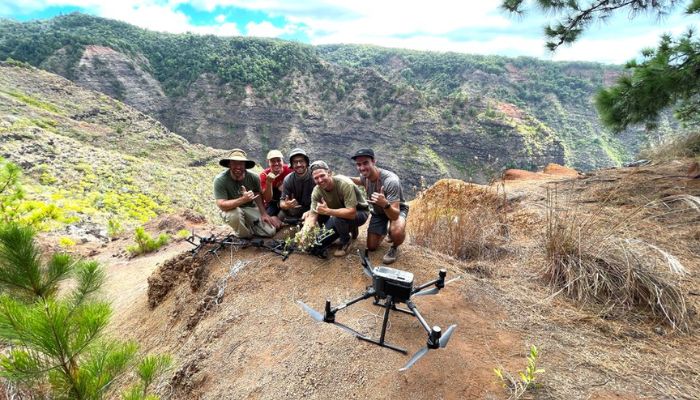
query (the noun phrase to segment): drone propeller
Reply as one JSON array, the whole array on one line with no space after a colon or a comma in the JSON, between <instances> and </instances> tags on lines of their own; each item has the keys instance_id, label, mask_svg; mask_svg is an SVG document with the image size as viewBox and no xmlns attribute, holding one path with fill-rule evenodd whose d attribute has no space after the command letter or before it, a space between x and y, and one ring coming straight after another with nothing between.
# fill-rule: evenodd
<instances>
[{"instance_id":1,"label":"drone propeller","mask_svg":"<svg viewBox=\"0 0 700 400\"><path fill-rule=\"evenodd\" d=\"M302 301L298 300L297 303L300 304L303 309L315 320L319 322L323 322L323 315L319 312L302 302Z\"/></svg>"},{"instance_id":2,"label":"drone propeller","mask_svg":"<svg viewBox=\"0 0 700 400\"><path fill-rule=\"evenodd\" d=\"M370 262L369 259L369 250L366 249L364 253L365 254L360 253L361 259L362 259L363 273L368 276L368 277L373 278L374 275L372 271L372 267ZM359 249L358 252L359 254Z\"/></svg>"},{"instance_id":3,"label":"drone propeller","mask_svg":"<svg viewBox=\"0 0 700 400\"><path fill-rule=\"evenodd\" d=\"M437 287L433 287L433 288L423 290L413 294L412 296L417 296L432 295L437 294L440 290L441 289ZM456 276L458 277L453 278L448 281L445 282L444 285L450 284L450 283L455 281L461 279L461 276Z\"/></svg>"},{"instance_id":4,"label":"drone propeller","mask_svg":"<svg viewBox=\"0 0 700 400\"><path fill-rule=\"evenodd\" d=\"M428 347L424 347L419 350L419 351L415 353L405 366L398 371L404 371L410 368L421 358L429 351Z\"/></svg>"},{"instance_id":5,"label":"drone propeller","mask_svg":"<svg viewBox=\"0 0 700 400\"><path fill-rule=\"evenodd\" d=\"M445 286L446 285L450 283L461 279L462 278L461 276L457 276L457 277L451 279L445 282Z\"/></svg>"},{"instance_id":6,"label":"drone propeller","mask_svg":"<svg viewBox=\"0 0 700 400\"><path fill-rule=\"evenodd\" d=\"M296 302L315 320L319 322L325 322L330 323L337 326L342 329L351 334L358 337L363 337L364 335L341 323L333 321L326 321L321 313L312 308L306 304L299 300Z\"/></svg>"},{"instance_id":7,"label":"drone propeller","mask_svg":"<svg viewBox=\"0 0 700 400\"><path fill-rule=\"evenodd\" d=\"M440 289L436 287L432 287L434 288L427 289L413 294L413 296L417 296L432 295L437 294L440 290Z\"/></svg>"},{"instance_id":8,"label":"drone propeller","mask_svg":"<svg viewBox=\"0 0 700 400\"><path fill-rule=\"evenodd\" d=\"M427 345L416 352L411 358L406 365L398 371L404 371L410 368L421 358L428 352L430 348ZM449 326L445 333L441 335L435 348L445 348L447 345L453 332L457 325L453 324L454 325Z\"/></svg>"}]
</instances>

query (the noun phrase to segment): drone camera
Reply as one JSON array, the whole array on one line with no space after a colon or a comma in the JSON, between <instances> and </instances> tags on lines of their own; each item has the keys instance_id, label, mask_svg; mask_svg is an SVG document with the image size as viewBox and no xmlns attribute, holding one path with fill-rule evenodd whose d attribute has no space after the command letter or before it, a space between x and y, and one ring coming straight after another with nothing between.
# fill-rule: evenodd
<instances>
[{"instance_id":1,"label":"drone camera","mask_svg":"<svg viewBox=\"0 0 700 400\"><path fill-rule=\"evenodd\" d=\"M409 272L382 266L380 267L375 267L373 271L373 287L375 291L380 298L385 298L389 296L396 302L404 302L410 298L413 287L413 274Z\"/></svg>"}]
</instances>

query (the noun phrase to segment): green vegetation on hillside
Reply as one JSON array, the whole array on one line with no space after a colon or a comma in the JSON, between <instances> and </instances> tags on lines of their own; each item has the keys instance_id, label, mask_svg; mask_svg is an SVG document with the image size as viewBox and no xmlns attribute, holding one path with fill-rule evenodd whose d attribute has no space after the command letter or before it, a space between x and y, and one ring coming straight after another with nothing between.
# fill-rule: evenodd
<instances>
[{"instance_id":1,"label":"green vegetation on hillside","mask_svg":"<svg viewBox=\"0 0 700 400\"><path fill-rule=\"evenodd\" d=\"M219 168L202 161L213 157L214 151L200 146L193 146L148 118L103 95L72 86L67 90L49 90L66 84L66 80L52 81L56 76L34 69L0 66L0 154L6 154L9 161L0 160L0 211L4 222L14 221L42 230L52 230L68 224L92 223L107 228L109 220L118 221L121 229L139 225L160 214L180 208L189 208L201 213L210 213L210 180ZM207 165L189 166L203 163Z\"/></svg>"},{"instance_id":2,"label":"green vegetation on hillside","mask_svg":"<svg viewBox=\"0 0 700 400\"><path fill-rule=\"evenodd\" d=\"M391 137L411 135L418 146L427 146L445 158L439 147L445 143L430 137L457 135L466 137L477 135L491 141L507 139L513 144L527 143L522 159L500 161L500 165L485 166L485 170L502 168L506 162L534 166L541 165L545 142L556 146L557 160L575 167L588 169L627 161L632 156L624 149L639 148L637 136L626 144L603 129L596 115L592 100L595 92L603 87L604 80L622 73L621 67L579 62L548 62L526 57L515 58L402 50L359 45L330 45L317 47L279 40L150 32L121 22L75 13L44 21L24 22L0 21L0 59L18 60L71 77L81 73L76 64L87 45L106 46L126 55L132 65L152 75L161 85L172 104L195 103L195 115L208 115L207 106L234 107L246 96L258 107L294 112L294 116L277 129L298 128L303 131L311 121L320 121L329 126L350 124L355 128L386 131ZM124 96L124 87L100 57L92 55L93 67L113 96ZM255 147L273 145L268 121L252 128L256 135L250 144ZM182 136L202 139L201 128L210 127L208 122L193 121ZM153 115L173 128L184 122L171 115L177 110L163 110ZM218 116L234 136L247 124ZM454 167L439 172L466 179ZM453 165L457 162L451 154L442 164ZM434 131L429 136L423 133L424 126ZM253 89L252 95L245 95L249 84ZM123 123L116 127L118 133L127 125ZM275 112L261 112L263 118ZM150 153L144 150L137 157Z\"/></svg>"},{"instance_id":3,"label":"green vegetation on hillside","mask_svg":"<svg viewBox=\"0 0 700 400\"><path fill-rule=\"evenodd\" d=\"M143 54L151 65L148 69L162 84L167 93L178 94L203 73L216 74L222 81L245 85L250 84L263 90L278 83L280 79L293 71L309 71L319 66L313 47L283 40L231 37L204 36L189 34L169 34L147 31L125 23L76 13L72 13L47 20L18 23L7 20L0 21L0 61L10 58L39 66L62 48L68 61L68 78L74 70L86 45L103 45L131 55Z\"/></svg>"}]
</instances>

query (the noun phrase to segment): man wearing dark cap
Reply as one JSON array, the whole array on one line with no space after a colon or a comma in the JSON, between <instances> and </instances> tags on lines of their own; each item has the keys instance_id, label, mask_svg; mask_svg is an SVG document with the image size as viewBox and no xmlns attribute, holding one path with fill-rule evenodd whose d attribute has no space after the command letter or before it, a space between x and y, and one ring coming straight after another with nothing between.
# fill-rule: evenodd
<instances>
[{"instance_id":1,"label":"man wearing dark cap","mask_svg":"<svg viewBox=\"0 0 700 400\"><path fill-rule=\"evenodd\" d=\"M286 176L283 182L280 206L282 210L279 217L284 220L295 219L301 219L304 213L310 209L311 201L311 195L315 185L309 170L309 157L303 149L299 148L294 148L290 154L289 161L290 165L294 172Z\"/></svg>"},{"instance_id":2,"label":"man wearing dark cap","mask_svg":"<svg viewBox=\"0 0 700 400\"><path fill-rule=\"evenodd\" d=\"M369 206L363 194L350 178L340 175L334 175L326 163L319 160L311 164L310 169L316 186L313 191L311 198L311 207L305 219L302 231L308 231L313 228L320 217L324 216L328 218L324 225L336 233L330 237L329 243L338 238L340 247L333 253L337 257L345 256L351 243L351 232L357 232L357 227L365 223L368 217Z\"/></svg>"},{"instance_id":3,"label":"man wearing dark cap","mask_svg":"<svg viewBox=\"0 0 700 400\"><path fill-rule=\"evenodd\" d=\"M405 241L405 234L406 220L409 208L404 199L399 178L395 173L376 167L374 150L367 148L358 150L351 158L355 163L357 169L360 174L360 178L352 178L354 183L365 188L367 195L371 198L367 201L371 204L371 217L367 232L367 249L374 252L388 233L392 243L391 249L383 256L383 264L390 264L395 262L398 255L398 247Z\"/></svg>"},{"instance_id":4,"label":"man wearing dark cap","mask_svg":"<svg viewBox=\"0 0 700 400\"><path fill-rule=\"evenodd\" d=\"M229 169L218 174L214 180L214 193L217 205L225 222L233 229L233 234L240 238L249 238L255 235L263 237L272 237L276 231L275 227L271 224L271 217L267 214L260 196L261 190L259 176L247 170L255 166L255 162L247 158L247 154L242 149L234 149L225 157L220 160L218 164Z\"/></svg>"},{"instance_id":5,"label":"man wearing dark cap","mask_svg":"<svg viewBox=\"0 0 700 400\"><path fill-rule=\"evenodd\" d=\"M281 219L277 217L280 212L279 201L280 203L282 183L285 177L293 171L287 164L283 162L284 155L278 150L270 150L267 155L267 159L269 167L263 170L259 175L261 184L263 204L266 210L267 214L271 216L272 223L278 230L282 224Z\"/></svg>"}]
</instances>

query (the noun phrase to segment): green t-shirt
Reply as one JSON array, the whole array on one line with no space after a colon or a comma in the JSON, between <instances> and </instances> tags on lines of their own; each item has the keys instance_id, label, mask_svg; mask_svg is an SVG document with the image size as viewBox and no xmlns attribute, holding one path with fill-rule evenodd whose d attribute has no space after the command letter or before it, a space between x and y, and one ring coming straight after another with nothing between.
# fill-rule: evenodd
<instances>
[{"instance_id":1,"label":"green t-shirt","mask_svg":"<svg viewBox=\"0 0 700 400\"><path fill-rule=\"evenodd\" d=\"M311 200L311 210L315 211L319 201L323 198L326 204L330 209L351 208L355 208L360 211L369 211L369 206L363 193L348 177L341 175L337 175L332 177L334 184L334 188L329 192L323 189L319 186L315 187L312 193Z\"/></svg>"},{"instance_id":2,"label":"green t-shirt","mask_svg":"<svg viewBox=\"0 0 700 400\"><path fill-rule=\"evenodd\" d=\"M227 200L236 199L241 197L241 186L245 186L247 190L252 191L257 194L261 194L261 187L258 175L247 170L242 181L237 181L233 179L230 173L230 170L225 170L216 176L214 180L214 195L216 200L222 199ZM255 201L251 201L242 205L242 207L256 207Z\"/></svg>"}]
</instances>

